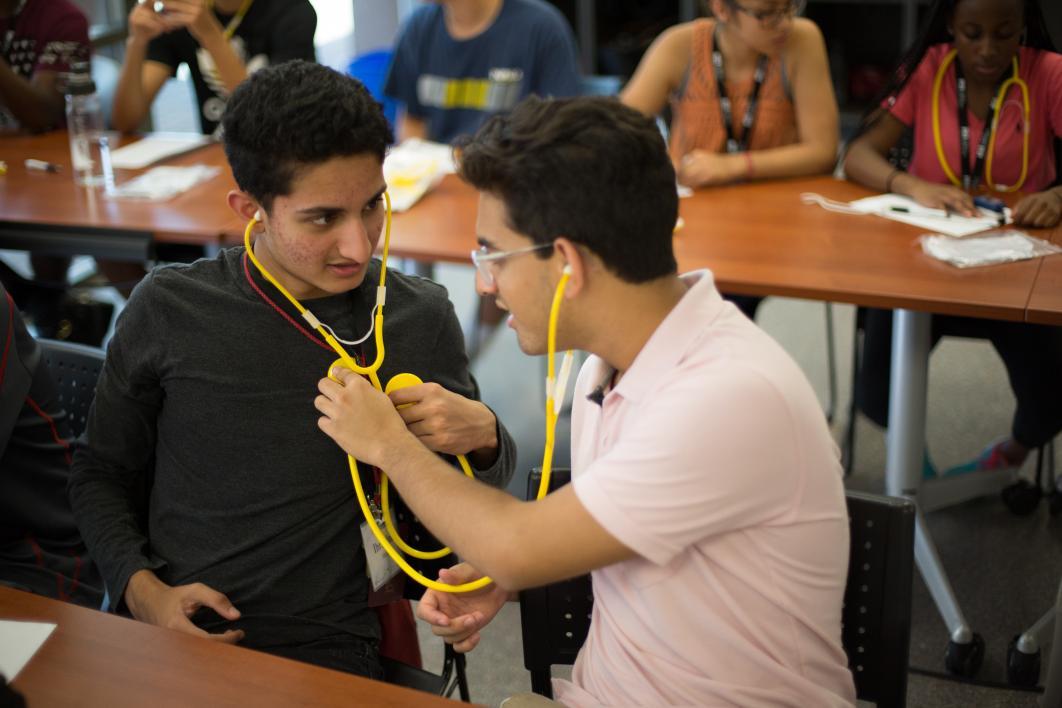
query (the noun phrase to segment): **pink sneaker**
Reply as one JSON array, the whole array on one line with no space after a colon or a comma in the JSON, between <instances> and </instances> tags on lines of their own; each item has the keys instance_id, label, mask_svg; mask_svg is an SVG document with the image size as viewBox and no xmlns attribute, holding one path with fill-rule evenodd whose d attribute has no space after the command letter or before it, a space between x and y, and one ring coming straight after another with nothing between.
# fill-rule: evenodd
<instances>
[{"instance_id":1,"label":"pink sneaker","mask_svg":"<svg viewBox=\"0 0 1062 708\"><path fill-rule=\"evenodd\" d=\"M994 471L1005 472L1017 470L1022 463L1014 463L1004 454L1003 449L1007 439L1001 439L990 445L974 460L953 467L945 471L944 476L950 476L982 471Z\"/></svg>"}]
</instances>

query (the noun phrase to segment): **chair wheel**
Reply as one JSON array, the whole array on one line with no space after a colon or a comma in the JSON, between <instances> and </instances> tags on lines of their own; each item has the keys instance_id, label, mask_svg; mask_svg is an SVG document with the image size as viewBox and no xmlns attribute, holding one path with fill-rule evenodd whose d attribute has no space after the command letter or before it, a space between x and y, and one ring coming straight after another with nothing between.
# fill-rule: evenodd
<instances>
[{"instance_id":1,"label":"chair wheel","mask_svg":"<svg viewBox=\"0 0 1062 708\"><path fill-rule=\"evenodd\" d=\"M1024 653L1017 648L1017 636L1008 644L1006 669L1008 681L1011 685L1025 687L1035 687L1039 681L1041 669L1041 653L1039 649L1033 654Z\"/></svg>"},{"instance_id":2,"label":"chair wheel","mask_svg":"<svg viewBox=\"0 0 1062 708\"><path fill-rule=\"evenodd\" d=\"M1013 514L1020 516L1026 516L1034 512L1037 507L1042 496L1042 489L1026 480L1022 479L1004 488L1001 492L1001 497L1004 503Z\"/></svg>"},{"instance_id":3,"label":"chair wheel","mask_svg":"<svg viewBox=\"0 0 1062 708\"><path fill-rule=\"evenodd\" d=\"M946 651L945 662L946 670L955 675L970 678L974 677L980 669L983 660L985 648L984 638L975 632L972 639L969 643L961 644L950 640Z\"/></svg>"}]
</instances>

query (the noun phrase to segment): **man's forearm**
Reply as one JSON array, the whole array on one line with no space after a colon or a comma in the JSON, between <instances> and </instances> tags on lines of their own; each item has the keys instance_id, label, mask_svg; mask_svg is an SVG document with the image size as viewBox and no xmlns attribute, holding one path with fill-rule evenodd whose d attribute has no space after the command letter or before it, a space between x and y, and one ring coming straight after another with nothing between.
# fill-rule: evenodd
<instances>
[{"instance_id":1,"label":"man's forearm","mask_svg":"<svg viewBox=\"0 0 1062 708\"><path fill-rule=\"evenodd\" d=\"M138 509L130 490L130 485L97 468L89 468L78 460L84 453L80 451L75 457L69 485L69 499L76 522L87 547L99 567L115 603L122 597L130 577L143 568L157 568L160 564L147 557L148 540L139 525L138 518L142 512Z\"/></svg>"},{"instance_id":2,"label":"man's forearm","mask_svg":"<svg viewBox=\"0 0 1062 708\"><path fill-rule=\"evenodd\" d=\"M133 617L144 620L145 616L145 607L150 602L149 596L165 586L152 570L141 569L131 575L124 591L123 598Z\"/></svg>"},{"instance_id":3,"label":"man's forearm","mask_svg":"<svg viewBox=\"0 0 1062 708\"><path fill-rule=\"evenodd\" d=\"M233 50L231 45L219 27L202 34L197 34L195 38L204 49L211 55L220 78L226 89L230 94L247 76L246 67Z\"/></svg>"},{"instance_id":4,"label":"man's forearm","mask_svg":"<svg viewBox=\"0 0 1062 708\"><path fill-rule=\"evenodd\" d=\"M381 466L401 494L404 501L432 533L470 563L490 574L501 587L507 587L508 564L512 559L512 549L518 547L518 522L516 513L524 504L503 491L490 487L459 474L419 442L411 433L393 445L389 445Z\"/></svg>"},{"instance_id":5,"label":"man's forearm","mask_svg":"<svg viewBox=\"0 0 1062 708\"><path fill-rule=\"evenodd\" d=\"M115 92L112 113L112 123L115 128L124 132L133 131L138 128L148 109L143 89L143 69L147 51L148 42L131 38L126 45L126 51Z\"/></svg>"},{"instance_id":6,"label":"man's forearm","mask_svg":"<svg viewBox=\"0 0 1062 708\"><path fill-rule=\"evenodd\" d=\"M57 93L44 91L16 73L4 59L0 58L0 103L8 108L21 125L32 130L42 130L60 125L63 109L63 98Z\"/></svg>"}]
</instances>

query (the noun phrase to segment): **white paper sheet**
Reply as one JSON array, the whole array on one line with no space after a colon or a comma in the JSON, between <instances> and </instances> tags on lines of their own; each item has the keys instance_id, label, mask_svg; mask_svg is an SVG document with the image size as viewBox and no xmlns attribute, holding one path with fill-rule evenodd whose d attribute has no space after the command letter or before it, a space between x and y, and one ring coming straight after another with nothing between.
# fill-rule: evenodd
<instances>
[{"instance_id":1,"label":"white paper sheet","mask_svg":"<svg viewBox=\"0 0 1062 708\"><path fill-rule=\"evenodd\" d=\"M211 142L210 136L193 133L153 133L136 142L112 151L111 156L112 166L116 169L141 169L163 159L190 151Z\"/></svg>"},{"instance_id":2,"label":"white paper sheet","mask_svg":"<svg viewBox=\"0 0 1062 708\"><path fill-rule=\"evenodd\" d=\"M211 179L221 170L217 167L202 165L191 165L189 166L162 166L156 167L118 186L113 192L111 196L118 199L128 199L164 201L190 189L201 182Z\"/></svg>"},{"instance_id":3,"label":"white paper sheet","mask_svg":"<svg viewBox=\"0 0 1062 708\"><path fill-rule=\"evenodd\" d=\"M56 625L52 623L0 620L0 672L6 677L9 682L13 680L25 665L55 629Z\"/></svg>"},{"instance_id":4,"label":"white paper sheet","mask_svg":"<svg viewBox=\"0 0 1062 708\"><path fill-rule=\"evenodd\" d=\"M952 236L962 236L1000 227L1000 214L981 208L981 217L965 217L954 214L947 216L945 211L922 206L910 198L894 194L884 194L850 202L847 206L862 213L876 215ZM1009 209L1004 216L1009 220Z\"/></svg>"}]
</instances>

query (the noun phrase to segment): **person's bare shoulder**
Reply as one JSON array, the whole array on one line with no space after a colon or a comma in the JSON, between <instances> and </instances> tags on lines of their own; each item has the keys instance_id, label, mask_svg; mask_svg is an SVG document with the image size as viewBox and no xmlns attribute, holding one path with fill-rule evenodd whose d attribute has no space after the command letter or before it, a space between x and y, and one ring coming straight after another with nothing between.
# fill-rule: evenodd
<instances>
[{"instance_id":1,"label":"person's bare shoulder","mask_svg":"<svg viewBox=\"0 0 1062 708\"><path fill-rule=\"evenodd\" d=\"M665 79L669 88L674 89L680 84L689 66L692 48L696 22L687 22L670 27L659 35L651 49L653 56L653 65L658 77Z\"/></svg>"},{"instance_id":2,"label":"person's bare shoulder","mask_svg":"<svg viewBox=\"0 0 1062 708\"><path fill-rule=\"evenodd\" d=\"M655 42L661 50L671 56L687 60L691 51L696 21L674 25L660 34Z\"/></svg>"},{"instance_id":3,"label":"person's bare shoulder","mask_svg":"<svg viewBox=\"0 0 1062 708\"><path fill-rule=\"evenodd\" d=\"M825 50L825 43L823 35L819 27L810 19L799 17L794 18L791 33L783 51L787 63L793 63L813 52L817 53Z\"/></svg>"}]
</instances>

